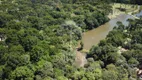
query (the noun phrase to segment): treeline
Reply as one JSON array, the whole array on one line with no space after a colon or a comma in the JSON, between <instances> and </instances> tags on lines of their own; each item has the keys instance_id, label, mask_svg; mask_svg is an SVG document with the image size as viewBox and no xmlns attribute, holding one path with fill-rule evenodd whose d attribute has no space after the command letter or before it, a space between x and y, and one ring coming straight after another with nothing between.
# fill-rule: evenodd
<instances>
[{"instance_id":1,"label":"treeline","mask_svg":"<svg viewBox=\"0 0 142 80\"><path fill-rule=\"evenodd\" d=\"M142 5L142 0L112 0L112 2L122 3L129 4L137 4Z\"/></svg>"},{"instance_id":2,"label":"treeline","mask_svg":"<svg viewBox=\"0 0 142 80\"><path fill-rule=\"evenodd\" d=\"M90 62L87 66L88 69L88 65L96 64L95 63L96 61L100 61L101 63L102 79L105 80L135 80L135 79L139 80L139 76L137 76L137 71L136 73L137 68L141 70L142 68L142 50L141 52L142 46L142 19L137 20L129 19L128 18L129 24L128 26L124 26L121 22L117 22L118 27L116 27L107 35L106 39L102 40L97 46L93 46L90 51L87 57ZM95 79L98 80L100 79Z\"/></svg>"}]
</instances>

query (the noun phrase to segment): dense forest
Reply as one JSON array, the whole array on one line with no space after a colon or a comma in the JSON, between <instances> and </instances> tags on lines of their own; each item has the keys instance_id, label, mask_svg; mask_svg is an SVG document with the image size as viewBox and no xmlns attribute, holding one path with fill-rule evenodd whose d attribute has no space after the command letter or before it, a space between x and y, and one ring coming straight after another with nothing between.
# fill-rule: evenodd
<instances>
[{"instance_id":1,"label":"dense forest","mask_svg":"<svg viewBox=\"0 0 142 80\"><path fill-rule=\"evenodd\" d=\"M82 32L96 28L110 20L107 16L111 11L111 0L1 0L0 3L0 80L129 80L137 77L136 72L135 74L134 68L141 64L142 60L142 51L141 53L142 45L142 19L136 20L129 19L129 25L125 26L120 22L117 23L119 27L115 27L114 30L109 33L106 39L101 41L97 46L93 46L87 56L88 63L83 67L79 68L74 65L76 48L74 48L78 45L78 41L82 39ZM120 49L124 49L127 51L120 51Z\"/></svg>"},{"instance_id":2,"label":"dense forest","mask_svg":"<svg viewBox=\"0 0 142 80\"><path fill-rule=\"evenodd\" d=\"M0 78L2 79L6 79L23 80L21 79L32 80L34 79L39 80L43 80L51 79L64 80L68 78L73 79L76 75L77 67L76 69L73 65L75 58L75 51L74 49L77 44L77 41L81 39L82 31L83 31L95 28L102 24L103 24L109 20L107 16L111 10L111 6L103 2L82 1L72 0L74 1L68 0L30 0L4 0L0 2L0 40L1 38L0 45Z\"/></svg>"}]
</instances>

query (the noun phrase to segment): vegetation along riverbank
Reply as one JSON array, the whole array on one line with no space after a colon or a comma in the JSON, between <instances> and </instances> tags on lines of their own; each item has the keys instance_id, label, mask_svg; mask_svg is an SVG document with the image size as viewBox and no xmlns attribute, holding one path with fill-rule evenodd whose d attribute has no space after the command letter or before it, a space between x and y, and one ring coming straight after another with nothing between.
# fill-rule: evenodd
<instances>
[{"instance_id":1,"label":"vegetation along riverbank","mask_svg":"<svg viewBox=\"0 0 142 80\"><path fill-rule=\"evenodd\" d=\"M80 43L81 46L77 51L76 46L78 45L78 41L82 39L82 33L89 30L96 29L101 25L104 24L110 20L108 16L112 12L114 7L112 5L116 6L120 4L117 3L126 4L126 10L122 5L119 10L125 10L125 12L129 12L130 7L126 3L135 5L139 3L141 4L141 0L1 0L0 3L0 80L135 80L141 77L140 73L141 69L141 61L142 52L141 54L142 44L142 19L129 19L129 24L127 27L120 22L117 23L118 27L115 27L108 35L108 36L97 45L94 45L88 52L87 57L79 50L83 49L83 43ZM139 8L133 7L132 10ZM105 26L101 29L106 29ZM136 70L139 74L137 76Z\"/></svg>"}]
</instances>

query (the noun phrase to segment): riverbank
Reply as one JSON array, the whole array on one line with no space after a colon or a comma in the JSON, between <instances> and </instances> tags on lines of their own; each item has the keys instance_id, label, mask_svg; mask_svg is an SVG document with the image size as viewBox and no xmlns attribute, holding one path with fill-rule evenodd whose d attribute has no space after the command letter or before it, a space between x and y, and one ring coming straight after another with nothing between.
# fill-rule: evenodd
<instances>
[{"instance_id":1,"label":"riverbank","mask_svg":"<svg viewBox=\"0 0 142 80\"><path fill-rule=\"evenodd\" d=\"M126 7L126 11L125 12L121 11L118 9L120 6L120 4L115 3L117 4L113 6L113 13L115 14L107 16L111 19L111 20L103 25L102 25L97 28L83 33L83 40L82 38L84 45L84 46L83 50L80 51L76 50L76 52L75 65L79 67L83 67L87 62L86 57L86 53L88 53L90 48L94 45L98 45L96 44L100 42L100 40L106 39L105 38L109 32L110 31L112 30L115 25L117 21L121 21L125 23L123 24L127 24L126 20L129 18L132 18L132 16L130 16L130 12L132 15L133 12L139 12L139 8L138 6L136 10L136 8L130 8L133 6L131 5L132 6L128 5ZM77 45L76 49L81 47L80 44L81 41L78 41L78 47ZM132 10L133 11L132 13L130 11ZM126 15L129 14L129 16ZM121 6L124 7L125 7L125 6ZM116 19L113 19L114 18Z\"/></svg>"},{"instance_id":2,"label":"riverbank","mask_svg":"<svg viewBox=\"0 0 142 80\"><path fill-rule=\"evenodd\" d=\"M82 51L78 51L76 50L75 65L78 67L84 67L85 64L87 64L86 54L81 52Z\"/></svg>"},{"instance_id":3,"label":"riverbank","mask_svg":"<svg viewBox=\"0 0 142 80\"><path fill-rule=\"evenodd\" d=\"M115 18L120 15L123 14L127 14L131 15L135 13L138 13L140 10L140 6L136 5L125 4L115 3L110 5L112 5L112 13L111 13L107 16L111 19ZM126 10L127 11L123 11L119 10L120 7Z\"/></svg>"},{"instance_id":4,"label":"riverbank","mask_svg":"<svg viewBox=\"0 0 142 80\"><path fill-rule=\"evenodd\" d=\"M80 41L79 39L78 44L75 49L76 49L76 53L75 62L75 66L78 67L84 67L85 64L87 64L86 54L90 51L89 50L85 51L85 49L80 50L81 46L80 42L81 44L81 39Z\"/></svg>"}]
</instances>

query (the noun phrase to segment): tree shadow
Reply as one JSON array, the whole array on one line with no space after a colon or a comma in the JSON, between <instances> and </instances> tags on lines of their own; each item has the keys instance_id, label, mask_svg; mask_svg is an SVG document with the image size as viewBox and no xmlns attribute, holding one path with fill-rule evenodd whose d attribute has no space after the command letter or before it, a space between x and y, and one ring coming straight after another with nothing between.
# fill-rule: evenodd
<instances>
[{"instance_id":1,"label":"tree shadow","mask_svg":"<svg viewBox=\"0 0 142 80\"><path fill-rule=\"evenodd\" d=\"M115 8L117 9L124 12L125 11L127 10L124 8Z\"/></svg>"}]
</instances>

